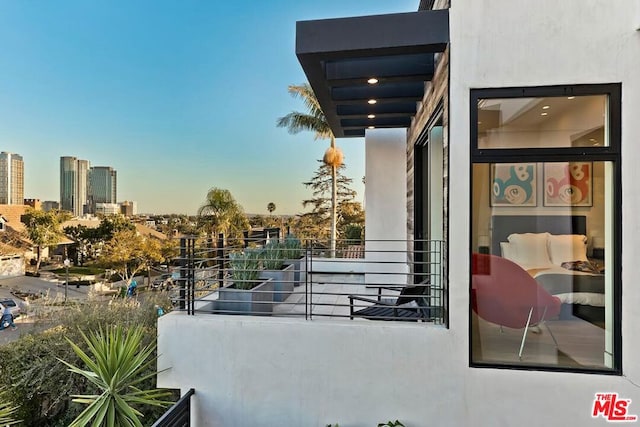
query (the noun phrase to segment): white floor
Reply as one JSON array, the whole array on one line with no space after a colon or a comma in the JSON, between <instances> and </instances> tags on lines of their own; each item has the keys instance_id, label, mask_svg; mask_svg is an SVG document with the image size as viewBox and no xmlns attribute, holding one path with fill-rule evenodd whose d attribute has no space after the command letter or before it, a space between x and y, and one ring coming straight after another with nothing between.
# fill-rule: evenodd
<instances>
[{"instance_id":1,"label":"white floor","mask_svg":"<svg viewBox=\"0 0 640 427\"><path fill-rule=\"evenodd\" d=\"M348 295L368 296L372 298L376 297L377 288L366 287L364 283L364 275L358 274L339 274L317 273L309 276L309 283L294 288L294 293L283 302L275 305L273 309L274 315L289 316L299 316L331 318L348 318L350 312Z\"/></svg>"}]
</instances>

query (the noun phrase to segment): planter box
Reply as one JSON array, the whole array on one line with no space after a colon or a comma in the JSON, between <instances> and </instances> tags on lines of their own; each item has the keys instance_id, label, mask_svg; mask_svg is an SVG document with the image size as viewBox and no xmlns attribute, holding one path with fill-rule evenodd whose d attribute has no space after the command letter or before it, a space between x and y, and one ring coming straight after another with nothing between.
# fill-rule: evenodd
<instances>
[{"instance_id":1,"label":"planter box","mask_svg":"<svg viewBox=\"0 0 640 427\"><path fill-rule=\"evenodd\" d=\"M239 314L268 315L272 312L274 285L273 280L269 278L254 288L249 290L236 289L233 284L223 288L219 289L219 297L215 305L215 309L223 312L219 314Z\"/></svg>"},{"instance_id":2,"label":"planter box","mask_svg":"<svg viewBox=\"0 0 640 427\"><path fill-rule=\"evenodd\" d=\"M283 302L290 296L293 291L294 285L294 265L290 264L291 265L286 265L280 270L267 270L261 271L259 277L264 279L271 278L274 285L274 290L273 301L278 302Z\"/></svg>"},{"instance_id":3,"label":"planter box","mask_svg":"<svg viewBox=\"0 0 640 427\"><path fill-rule=\"evenodd\" d=\"M306 257L304 256L297 259L286 260L284 265L293 265L293 270L294 276L293 278L294 286L299 286L305 283L306 267Z\"/></svg>"}]
</instances>

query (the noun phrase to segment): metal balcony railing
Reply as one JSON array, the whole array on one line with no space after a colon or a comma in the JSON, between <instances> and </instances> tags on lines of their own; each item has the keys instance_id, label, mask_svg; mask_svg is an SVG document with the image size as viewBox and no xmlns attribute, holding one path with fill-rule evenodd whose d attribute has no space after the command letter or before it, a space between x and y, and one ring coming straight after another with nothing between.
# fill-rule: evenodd
<instances>
[{"instance_id":1,"label":"metal balcony railing","mask_svg":"<svg viewBox=\"0 0 640 427\"><path fill-rule=\"evenodd\" d=\"M191 396L195 394L195 389L190 389L157 420L151 427L187 427L191 426L190 417L191 401L190 403Z\"/></svg>"},{"instance_id":2,"label":"metal balcony railing","mask_svg":"<svg viewBox=\"0 0 640 427\"><path fill-rule=\"evenodd\" d=\"M435 240L368 240L363 242L339 241L333 253L329 242L314 240L302 242L284 239L263 239L258 243L243 241L233 245L219 238L217 247L200 243L194 238L183 238L181 244L179 287L173 289L172 298L177 309L185 311L189 314L204 313L235 315L251 315L313 318L338 318L358 320L416 321L444 324L447 318L447 287L443 264L444 242Z\"/></svg>"}]
</instances>

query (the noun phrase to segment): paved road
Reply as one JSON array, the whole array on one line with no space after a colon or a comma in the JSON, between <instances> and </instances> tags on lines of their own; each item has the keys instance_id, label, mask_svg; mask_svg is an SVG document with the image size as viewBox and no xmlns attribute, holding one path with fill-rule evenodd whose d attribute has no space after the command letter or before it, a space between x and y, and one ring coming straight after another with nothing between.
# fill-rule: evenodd
<instances>
[{"instance_id":1,"label":"paved road","mask_svg":"<svg viewBox=\"0 0 640 427\"><path fill-rule=\"evenodd\" d=\"M19 277L5 278L0 279L0 296L9 296L11 291L27 292L36 294L47 295L52 298L58 297L64 299L65 291L65 282L60 282L55 279L46 280L39 278L27 276L17 276ZM78 288L72 285L67 287L67 297L70 299L86 299L89 290L89 286L82 286Z\"/></svg>"},{"instance_id":2,"label":"paved road","mask_svg":"<svg viewBox=\"0 0 640 427\"><path fill-rule=\"evenodd\" d=\"M0 298L13 298L21 307L24 314L17 318L15 322L17 330L6 329L0 331L0 346L17 339L22 335L33 332L46 329L48 325L38 324L34 323L35 318L29 315L29 304L23 300L15 296L12 292L24 292L43 295L53 299L63 300L65 296L65 282L56 280L53 276L46 279L27 276L20 276L9 278L0 278ZM75 285L66 286L67 300L83 300L87 299L91 286L81 286L77 289ZM139 284L143 283L143 277L135 277ZM101 298L107 299L111 296L105 296Z\"/></svg>"}]
</instances>

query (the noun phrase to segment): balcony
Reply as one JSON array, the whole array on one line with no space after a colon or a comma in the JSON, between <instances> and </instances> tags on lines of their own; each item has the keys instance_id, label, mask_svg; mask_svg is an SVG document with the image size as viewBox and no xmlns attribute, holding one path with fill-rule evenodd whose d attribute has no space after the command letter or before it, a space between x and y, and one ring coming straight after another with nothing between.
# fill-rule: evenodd
<instances>
[{"instance_id":1,"label":"balcony","mask_svg":"<svg viewBox=\"0 0 640 427\"><path fill-rule=\"evenodd\" d=\"M216 248L198 247L196 238L182 239L179 286L173 297L178 310L188 314L247 315L307 319L339 319L355 321L417 321L441 325L446 322L446 290L443 271L443 242L432 240L416 241L366 241L362 245L344 241L338 242L336 253L331 255L328 242L313 240L302 243L287 254L285 241L259 241L220 245Z\"/></svg>"}]
</instances>

